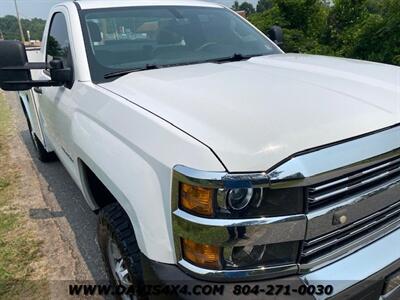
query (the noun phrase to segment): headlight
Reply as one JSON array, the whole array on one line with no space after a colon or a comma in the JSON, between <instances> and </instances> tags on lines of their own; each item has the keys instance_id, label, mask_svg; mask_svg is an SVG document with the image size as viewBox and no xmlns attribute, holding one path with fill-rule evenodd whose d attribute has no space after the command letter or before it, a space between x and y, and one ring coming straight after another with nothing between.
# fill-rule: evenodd
<instances>
[{"instance_id":1,"label":"headlight","mask_svg":"<svg viewBox=\"0 0 400 300\"><path fill-rule=\"evenodd\" d=\"M241 210L245 208L250 202L253 196L253 190L252 188L249 188L245 189L233 189L228 192L227 201L230 208L234 210Z\"/></svg>"},{"instance_id":2,"label":"headlight","mask_svg":"<svg viewBox=\"0 0 400 300\"><path fill-rule=\"evenodd\" d=\"M240 188L238 189L232 189L227 192L227 206L230 210L237 211L241 211L247 208L251 204L252 207L258 207L260 206L263 194L263 189L257 188Z\"/></svg>"},{"instance_id":3,"label":"headlight","mask_svg":"<svg viewBox=\"0 0 400 300\"><path fill-rule=\"evenodd\" d=\"M303 200L303 191L301 188L281 189L257 188L245 188L221 189L204 187L181 183L179 189L179 207L188 212L196 215L208 217L223 218L244 218L280 216L303 213L304 209Z\"/></svg>"},{"instance_id":4,"label":"headlight","mask_svg":"<svg viewBox=\"0 0 400 300\"><path fill-rule=\"evenodd\" d=\"M220 189L219 190L217 198L217 203L215 209L215 216L221 218L243 218L266 217L282 216L296 214L300 214L304 212L303 190L300 188L276 189L254 187L254 188Z\"/></svg>"}]
</instances>

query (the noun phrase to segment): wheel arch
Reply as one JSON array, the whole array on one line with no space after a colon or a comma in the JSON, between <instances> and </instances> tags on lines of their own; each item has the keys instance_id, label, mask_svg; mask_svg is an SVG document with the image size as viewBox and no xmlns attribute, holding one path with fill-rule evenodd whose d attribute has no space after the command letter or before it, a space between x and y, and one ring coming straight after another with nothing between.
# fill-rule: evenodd
<instances>
[{"instance_id":1,"label":"wheel arch","mask_svg":"<svg viewBox=\"0 0 400 300\"><path fill-rule=\"evenodd\" d=\"M79 170L79 174L81 185L81 189L88 204L93 211L97 213L103 208L112 203L118 203L129 217L132 226L137 240L138 245L142 253L146 255L148 254L148 249L146 246L145 235L142 228L141 223L132 202L129 201L120 189L102 169L92 162L81 158L77 160Z\"/></svg>"}]
</instances>

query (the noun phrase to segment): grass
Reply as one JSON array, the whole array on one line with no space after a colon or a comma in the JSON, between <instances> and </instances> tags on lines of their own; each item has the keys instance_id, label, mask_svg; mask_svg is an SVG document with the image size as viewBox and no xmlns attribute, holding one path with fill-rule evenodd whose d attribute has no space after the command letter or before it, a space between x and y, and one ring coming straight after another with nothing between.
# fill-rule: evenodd
<instances>
[{"instance_id":1,"label":"grass","mask_svg":"<svg viewBox=\"0 0 400 300\"><path fill-rule=\"evenodd\" d=\"M5 180L0 178L0 191L4 189L8 186L9 186L9 182Z\"/></svg>"},{"instance_id":2,"label":"grass","mask_svg":"<svg viewBox=\"0 0 400 300\"><path fill-rule=\"evenodd\" d=\"M10 150L9 142L15 131L11 122L11 113L5 101L4 96L0 90L0 299L42 299L44 289L46 282L32 280L34 269L34 264L40 257L40 242L36 240L34 235L28 227L24 214L18 208L18 203L16 203L16 192L22 183L19 179L17 166L10 159Z\"/></svg>"}]
</instances>

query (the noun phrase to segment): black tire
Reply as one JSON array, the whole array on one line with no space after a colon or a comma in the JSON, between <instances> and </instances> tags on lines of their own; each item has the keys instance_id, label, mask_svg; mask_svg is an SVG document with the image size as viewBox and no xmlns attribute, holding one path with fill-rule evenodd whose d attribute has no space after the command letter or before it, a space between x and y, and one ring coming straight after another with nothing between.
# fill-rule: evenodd
<instances>
[{"instance_id":1,"label":"black tire","mask_svg":"<svg viewBox=\"0 0 400 300\"><path fill-rule=\"evenodd\" d=\"M21 99L21 103L27 124L30 136L36 151L37 157L40 161L44 162L48 162L55 161L57 158L54 152L49 152L46 150L41 142L33 132L31 124L29 119L24 105Z\"/></svg>"},{"instance_id":2,"label":"black tire","mask_svg":"<svg viewBox=\"0 0 400 300\"><path fill-rule=\"evenodd\" d=\"M51 162L57 160L57 157L54 152L48 152L44 147L40 140L38 139L36 135L32 133L31 136L36 152L38 159L42 162Z\"/></svg>"},{"instance_id":3,"label":"black tire","mask_svg":"<svg viewBox=\"0 0 400 300\"><path fill-rule=\"evenodd\" d=\"M144 285L143 276L143 272L141 262L141 252L137 243L132 225L129 218L121 206L117 203L113 203L102 208L99 213L98 226L98 241L109 276L114 286L125 285L120 281L119 281L114 268L111 264L112 259L109 252L110 240L115 243L118 248L124 263L124 267L128 270L128 277L133 287L129 290L140 289ZM147 298L138 296L134 299L145 299Z\"/></svg>"}]
</instances>

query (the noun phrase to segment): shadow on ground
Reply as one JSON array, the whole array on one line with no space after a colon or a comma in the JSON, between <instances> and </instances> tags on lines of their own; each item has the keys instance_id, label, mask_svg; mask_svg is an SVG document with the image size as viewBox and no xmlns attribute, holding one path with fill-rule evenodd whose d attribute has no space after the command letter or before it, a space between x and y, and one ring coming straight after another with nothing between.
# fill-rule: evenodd
<instances>
[{"instance_id":1,"label":"shadow on ground","mask_svg":"<svg viewBox=\"0 0 400 300\"><path fill-rule=\"evenodd\" d=\"M77 186L59 161L44 163L38 160L29 133L27 129L21 131L20 123L19 125L20 135L27 149L40 176L48 185L48 191L54 195L56 203L59 209L54 211L49 209L31 209L29 213L33 219L44 219L65 217L74 235L78 249L86 264L92 276L96 281L104 283L107 278L96 237L97 219L97 215L91 211Z\"/></svg>"}]
</instances>

